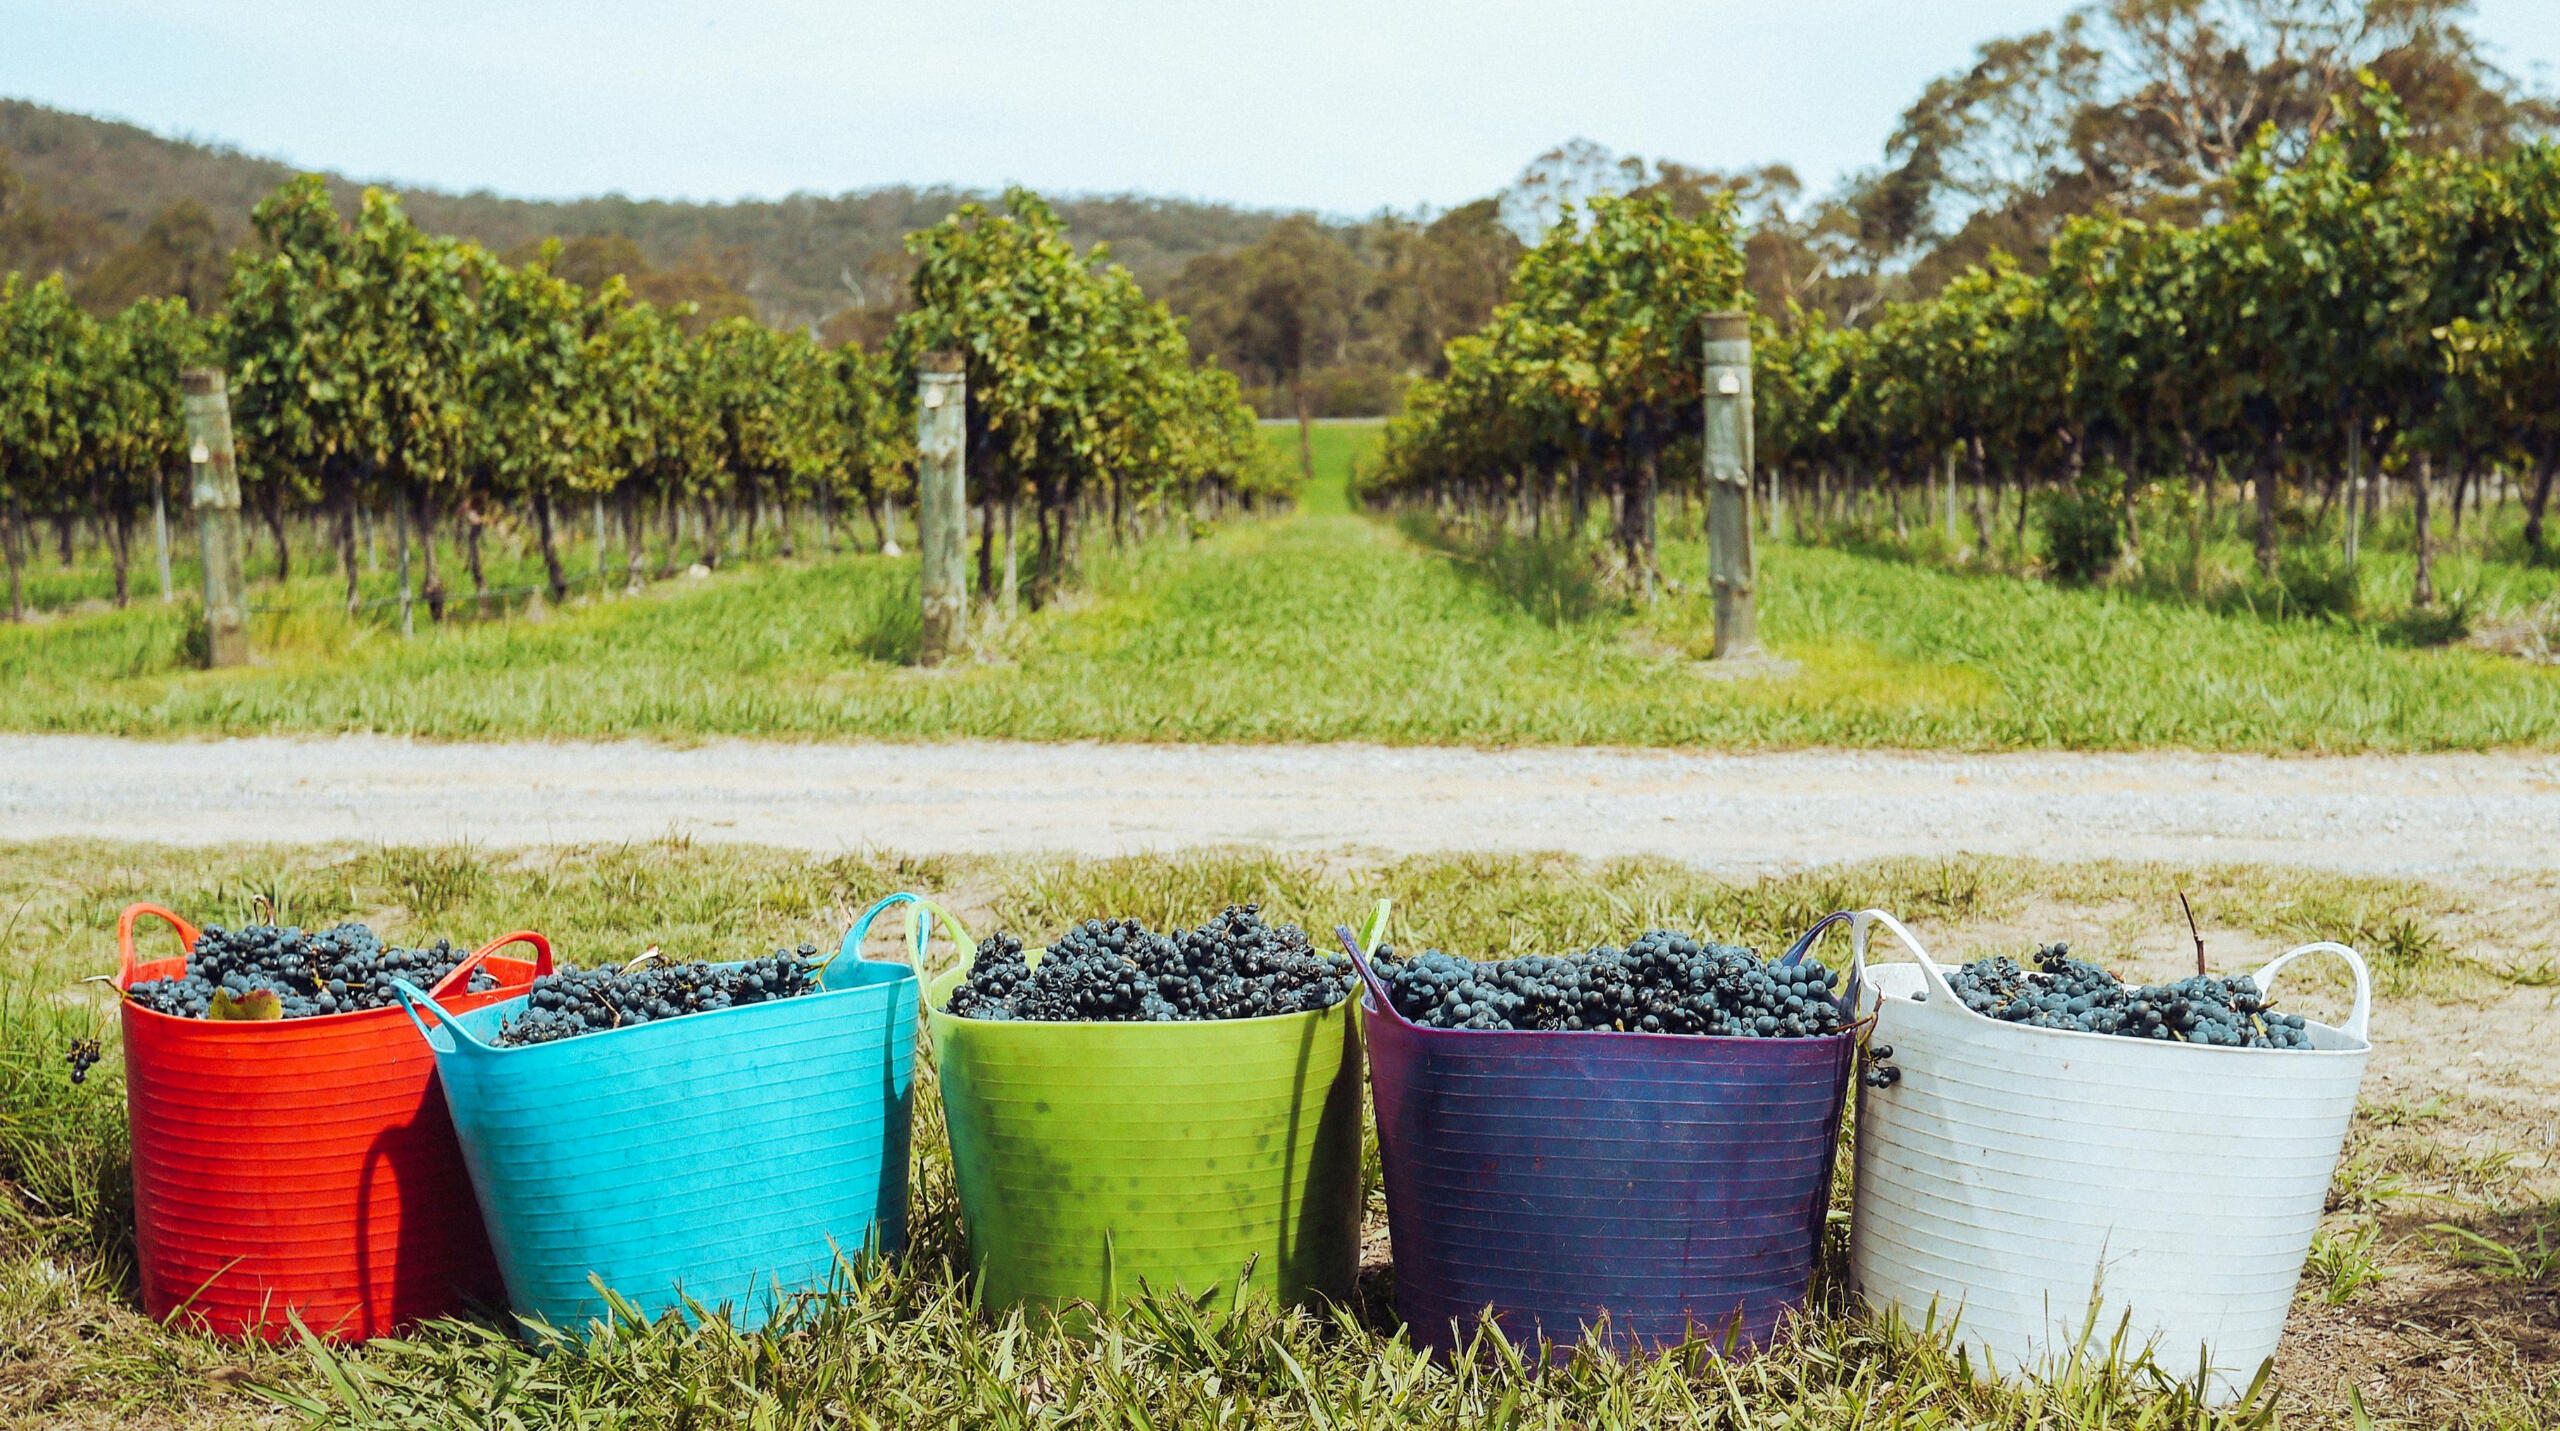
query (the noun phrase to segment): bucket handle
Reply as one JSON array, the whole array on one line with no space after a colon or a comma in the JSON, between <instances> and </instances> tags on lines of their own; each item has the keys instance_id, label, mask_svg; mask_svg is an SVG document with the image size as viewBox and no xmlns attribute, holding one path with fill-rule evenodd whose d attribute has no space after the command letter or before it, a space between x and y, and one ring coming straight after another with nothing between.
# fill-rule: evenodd
<instances>
[{"instance_id":1,"label":"bucket handle","mask_svg":"<svg viewBox=\"0 0 2560 1431\"><path fill-rule=\"evenodd\" d=\"M1946 1006L1962 1009L1963 1005L1949 984L1943 971L1912 933L1894 916L1885 910L1872 908L1856 912L1853 918L1853 957L1856 968L1863 970L1864 958L1872 927L1880 925L1896 937L1915 958L1931 988L1946 1000Z\"/></svg>"},{"instance_id":2,"label":"bucket handle","mask_svg":"<svg viewBox=\"0 0 2560 1431\"><path fill-rule=\"evenodd\" d=\"M1353 963L1358 975L1382 1011L1388 1016L1409 1027L1418 1027L1395 1007L1384 985L1371 966L1369 958L1383 941L1392 904L1391 900L1381 899L1364 927L1363 938L1355 939L1348 926L1336 925L1336 934Z\"/></svg>"},{"instance_id":3,"label":"bucket handle","mask_svg":"<svg viewBox=\"0 0 2560 1431\"><path fill-rule=\"evenodd\" d=\"M840 942L838 950L818 965L820 975L837 959L849 956L860 959L860 950L875 921L889 910L903 904L915 906L910 935L911 962L919 978L924 974L924 962L934 921L939 918L962 949L972 948L974 943L960 920L947 909L917 893L901 891L880 898L862 912L850 926Z\"/></svg>"},{"instance_id":4,"label":"bucket handle","mask_svg":"<svg viewBox=\"0 0 2560 1431\"><path fill-rule=\"evenodd\" d=\"M169 924L177 934L185 952L190 954L200 935L200 930L172 911L157 904L138 902L129 905L121 912L118 924L120 958L117 985L120 990L129 989L136 971L136 962L133 938L135 925L142 917L155 917Z\"/></svg>"},{"instance_id":5,"label":"bucket handle","mask_svg":"<svg viewBox=\"0 0 2560 1431\"><path fill-rule=\"evenodd\" d=\"M1845 921L1853 925L1852 958L1836 1001L1854 1020L1856 1003L1863 980L1864 964L1864 941L1855 937L1857 916L1850 911L1839 910L1824 916L1797 938L1778 962L1783 966L1794 966L1802 962L1819 936L1830 927Z\"/></svg>"},{"instance_id":6,"label":"bucket handle","mask_svg":"<svg viewBox=\"0 0 2560 1431\"><path fill-rule=\"evenodd\" d=\"M2372 990L2368 967L2357 951L2345 945L2329 941L2319 941L2297 947L2279 955L2258 970L2253 977L2263 996L2272 1000L2272 980L2298 956L2315 953L2333 953L2346 961L2353 975L2354 999L2350 1014L2339 1030L2360 1042L2369 1042L2368 1032Z\"/></svg>"},{"instance_id":7,"label":"bucket handle","mask_svg":"<svg viewBox=\"0 0 2560 1431\"><path fill-rule=\"evenodd\" d=\"M419 1012L421 1005L436 1017L438 1025L447 1029L454 1035L457 1048L465 1045L484 1051L491 1051L490 1047L464 1029L455 1018L430 995L405 979L394 979L393 990L405 1012L424 1038L431 1040L431 1031Z\"/></svg>"},{"instance_id":8,"label":"bucket handle","mask_svg":"<svg viewBox=\"0 0 2560 1431\"><path fill-rule=\"evenodd\" d=\"M553 951L547 937L535 931L519 930L498 937L482 946L436 984L436 988L448 993L467 992L470 975L479 970L488 958L501 949L520 943L532 945L536 951L535 977L547 976L554 971Z\"/></svg>"}]
</instances>

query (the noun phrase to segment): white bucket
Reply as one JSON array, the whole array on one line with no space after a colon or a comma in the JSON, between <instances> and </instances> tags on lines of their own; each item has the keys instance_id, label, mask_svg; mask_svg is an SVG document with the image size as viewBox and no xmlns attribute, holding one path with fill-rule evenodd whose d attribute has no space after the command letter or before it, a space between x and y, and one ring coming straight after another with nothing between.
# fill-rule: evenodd
<instances>
[{"instance_id":1,"label":"white bucket","mask_svg":"<svg viewBox=\"0 0 2560 1431\"><path fill-rule=\"evenodd\" d=\"M1888 1088L1861 1087L1856 1130L1851 1283L1871 1304L1916 1325L1949 1326L1979 1367L1995 1375L2053 1375L2076 1356L2151 1351L2162 1371L2185 1380L2206 1369L2205 1396L2220 1403L2241 1393L2275 1352L2369 1060L2370 975L2356 951L2334 943L2311 943L2278 956L2254 976L2263 990L2296 957L2317 951L2340 955L2354 972L2354 1007L2343 1028L2310 1023L2311 1050L2227 1048L2022 1026L1967 1010L1915 937L1888 913L1858 913L1853 942L1862 958L1873 925L1897 935L1917 962L1866 965L1878 1019L1873 1042L1889 1045L1902 1079Z\"/></svg>"}]
</instances>

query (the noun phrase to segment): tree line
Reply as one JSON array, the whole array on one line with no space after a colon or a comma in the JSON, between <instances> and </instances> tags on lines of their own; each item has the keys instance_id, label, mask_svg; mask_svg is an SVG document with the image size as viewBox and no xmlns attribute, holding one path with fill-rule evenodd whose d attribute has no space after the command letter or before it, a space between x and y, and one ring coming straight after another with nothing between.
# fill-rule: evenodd
<instances>
[{"instance_id":1,"label":"tree line","mask_svg":"<svg viewBox=\"0 0 2560 1431\"><path fill-rule=\"evenodd\" d=\"M795 193L779 199L696 202L603 195L552 201L416 188L398 190L406 213L429 231L472 239L519 264L555 235L575 251L585 239L620 248L610 259L643 299L673 301L659 290L682 288L707 310L736 305L776 328L842 325L863 331L867 347L886 336L866 326L903 300L903 235L933 225L964 202L1001 200L945 185L891 185L837 194ZM160 135L135 126L0 97L0 271L60 272L101 318L136 296L169 296L171 279L169 229L203 225L201 246L217 262L249 233L249 214L257 201L294 176L291 166L214 144ZM1195 255L1249 244L1273 222L1273 214L1232 205L1133 194L1056 197L1056 207L1082 245L1108 240L1114 257L1156 292ZM342 209L352 210L365 186L337 174L325 178Z\"/></svg>"},{"instance_id":2,"label":"tree line","mask_svg":"<svg viewBox=\"0 0 2560 1431\"><path fill-rule=\"evenodd\" d=\"M971 485L981 507L980 584L991 589L999 529L1011 596L1013 513L1032 507L1029 599L1039 602L1072 567L1082 521L1099 516L1115 529L1281 493L1231 377L1192 363L1179 321L1097 247L1079 253L1039 196L1016 190L997 212L969 204L906 240L916 259L912 301L876 348L768 329L741 315L703 324L691 305L641 302L618 275L587 289L561 275L557 245L510 264L474 243L425 233L390 195L367 190L351 220L341 216L319 176L300 177L255 206L252 240L232 255L217 314L201 317L185 298L148 298L93 318L59 278L0 277L0 551L8 559L12 615L24 613L23 573L37 524L53 522L67 559L75 525L89 525L112 554L116 602L127 601L136 527L187 480L177 370L201 362L227 369L247 513L266 530L281 578L293 570L290 527L316 522L341 565L350 609L357 605L358 527L386 519L419 555L421 598L437 620L450 604L438 533L452 530L476 591L486 592L480 534L496 520L521 514L536 535L554 600L568 592L560 535L583 505L603 547L616 530L629 581L694 560L708 566L767 526L790 555L798 520L813 515L830 542L841 514L862 511L885 547L913 485L913 367L929 350L968 357Z\"/></svg>"},{"instance_id":3,"label":"tree line","mask_svg":"<svg viewBox=\"0 0 2560 1431\"><path fill-rule=\"evenodd\" d=\"M1758 365L1762 461L1773 488L1889 503L1899 526L1905 496L1945 477L1951 504L1961 481L1978 551L1991 550L2004 514L2022 550L2033 496L2046 497L2048 566L2083 577L2142 550L2146 506L2179 506L2199 529L2225 486L2246 492L2257 567L2277 577L2287 533L2337 526L2348 562L2393 483L2405 491L2415 532L2413 607L2434 601L2432 505L2448 482L2456 514L2493 484L2520 478L2528 549L2540 558L2560 436L2560 146L2535 143L2486 158L2420 149L2394 92L2371 76L2318 140L2283 164L2270 130L2235 161L2226 209L2193 227L2102 213L2066 223L2037 273L2001 256L1965 271L1934 299L1888 305L1863 329L1812 320L1763 344Z\"/></svg>"}]
</instances>

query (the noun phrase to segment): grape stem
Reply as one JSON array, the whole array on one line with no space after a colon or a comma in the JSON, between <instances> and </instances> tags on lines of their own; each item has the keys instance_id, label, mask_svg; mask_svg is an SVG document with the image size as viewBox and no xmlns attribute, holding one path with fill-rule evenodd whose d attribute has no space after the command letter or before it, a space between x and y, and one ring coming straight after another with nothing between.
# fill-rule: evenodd
<instances>
[{"instance_id":1,"label":"grape stem","mask_svg":"<svg viewBox=\"0 0 2560 1431\"><path fill-rule=\"evenodd\" d=\"M2181 888L2178 895L2194 941L2198 977L2204 977L2207 973L2205 946L2186 893Z\"/></svg>"}]
</instances>

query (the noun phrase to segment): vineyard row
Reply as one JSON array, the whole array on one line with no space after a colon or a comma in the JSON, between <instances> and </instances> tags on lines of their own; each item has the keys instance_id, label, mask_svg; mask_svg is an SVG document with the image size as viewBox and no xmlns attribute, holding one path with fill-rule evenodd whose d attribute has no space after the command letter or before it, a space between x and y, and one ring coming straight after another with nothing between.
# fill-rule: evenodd
<instances>
[{"instance_id":1,"label":"vineyard row","mask_svg":"<svg viewBox=\"0 0 2560 1431\"><path fill-rule=\"evenodd\" d=\"M700 327L690 309L637 303L618 278L589 293L551 273L549 256L510 267L473 244L424 234L378 191L347 221L309 176L263 200L215 315L196 315L179 299L144 300L101 320L79 310L56 279L0 278L0 552L6 555L13 617L26 611L26 568L44 522L67 548L75 523L87 523L111 554L116 601L129 599L136 534L186 497L190 471L179 371L208 364L225 372L245 511L290 572L288 527L310 523L341 566L349 609L360 606L359 533L386 522L419 560L420 598L439 620L449 605L441 536L450 530L482 591L482 531L519 522L532 533L555 597L573 580L559 549L581 518L619 548L628 580L719 555L789 513L814 518L827 542L842 516L859 511L884 542L916 489L916 367L927 355L959 361L966 376L965 446L982 588L1011 573L1018 513L1030 564L1022 589L1036 606L1071 569L1083 525L1190 520L1285 492L1230 375L1193 362L1180 323L1099 249L1080 254L1039 196L1014 190L996 211L972 204L911 238L914 305L878 352L770 330L742 317Z\"/></svg>"}]
</instances>

